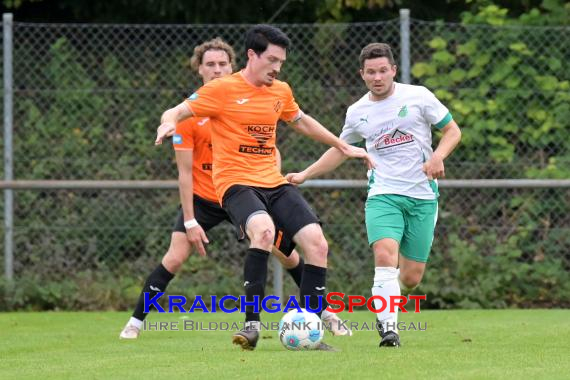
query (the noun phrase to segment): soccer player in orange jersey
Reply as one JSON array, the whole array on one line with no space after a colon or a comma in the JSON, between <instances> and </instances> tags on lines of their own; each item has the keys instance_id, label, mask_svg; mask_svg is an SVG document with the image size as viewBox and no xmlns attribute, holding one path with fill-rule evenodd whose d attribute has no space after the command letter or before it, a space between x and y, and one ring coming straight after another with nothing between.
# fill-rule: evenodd
<instances>
[{"instance_id":1,"label":"soccer player in orange jersey","mask_svg":"<svg viewBox=\"0 0 570 380\"><path fill-rule=\"evenodd\" d=\"M245 48L248 60L245 69L232 75L209 82L181 104L164 112L162 116L155 143L160 144L164 137L172 133L177 122L192 116L209 117L212 131L213 157L213 182L219 199L236 227L246 234L250 241L250 247L247 252L244 273L246 297L252 302L256 295L261 300L264 294L268 257L273 245L277 223L300 247L306 256L301 285L301 304L314 310L320 307L325 288L328 248L317 216L296 187L289 184L274 164L276 129L277 120L283 120L298 132L318 141L336 148L348 157L363 158L371 166L371 160L365 150L351 146L339 139L314 119L300 110L287 83L276 79L286 58L286 51L291 41L280 29L267 25L256 25L246 33ZM233 342L245 349L255 349L259 336L259 315L250 306L246 311L246 324L244 329L233 335Z\"/></svg>"},{"instance_id":2,"label":"soccer player in orange jersey","mask_svg":"<svg viewBox=\"0 0 570 380\"><path fill-rule=\"evenodd\" d=\"M142 290L132 316L119 336L124 339L135 339L139 336L142 324L147 315L144 311L144 293L148 292L151 299L159 292L164 292L169 283L190 255L193 246L202 257L206 254L202 241L207 242L206 231L224 221L230 221L228 214L220 206L212 181L212 167L211 132L208 118L193 117L185 120L177 124L173 142L179 174L179 189L181 201L181 207L178 213L173 231L169 248L162 261L148 277ZM217 38L197 46L191 59L191 66L202 78L204 84L232 73L232 65L235 60L235 54L231 46ZM272 252L291 275L296 283L300 286L303 265L303 261L294 249L295 245L290 237L280 231L276 237L276 247L272 247ZM337 328L333 333L340 336L347 332ZM276 157L276 165L280 166L280 157ZM333 323L332 327L339 327Z\"/></svg>"}]
</instances>

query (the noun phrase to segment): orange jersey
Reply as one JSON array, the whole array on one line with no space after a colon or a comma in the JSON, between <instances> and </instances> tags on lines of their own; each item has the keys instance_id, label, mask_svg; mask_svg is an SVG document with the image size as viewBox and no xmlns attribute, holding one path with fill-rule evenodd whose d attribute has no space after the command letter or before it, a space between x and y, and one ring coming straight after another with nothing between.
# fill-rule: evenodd
<instances>
[{"instance_id":1,"label":"orange jersey","mask_svg":"<svg viewBox=\"0 0 570 380\"><path fill-rule=\"evenodd\" d=\"M247 82L240 72L211 81L188 98L186 102L194 115L201 117L210 117L212 133L213 155L213 180L220 202L228 188L236 184L268 188L288 183L275 165L275 148L277 120L281 119L287 122L293 121L299 114L300 110L287 83L275 80L272 86L257 87Z\"/></svg>"},{"instance_id":2,"label":"orange jersey","mask_svg":"<svg viewBox=\"0 0 570 380\"><path fill-rule=\"evenodd\" d=\"M173 146L175 150L193 150L193 164L192 168L193 192L200 197L215 202L219 202L212 181L212 150L210 120L209 118L203 118L191 117L177 124L175 134L173 137Z\"/></svg>"}]
</instances>

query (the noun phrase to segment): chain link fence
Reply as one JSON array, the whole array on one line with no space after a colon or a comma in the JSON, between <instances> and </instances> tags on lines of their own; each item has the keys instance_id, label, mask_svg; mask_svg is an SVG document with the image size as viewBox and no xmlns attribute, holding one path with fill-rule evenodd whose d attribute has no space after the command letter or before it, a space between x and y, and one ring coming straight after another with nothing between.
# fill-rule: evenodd
<instances>
[{"instance_id":1,"label":"chain link fence","mask_svg":"<svg viewBox=\"0 0 570 380\"><path fill-rule=\"evenodd\" d=\"M14 120L13 127L14 178L20 180L166 180L178 177L171 146L152 147L161 112L179 102L201 84L198 77L189 70L189 58L195 45L219 35L236 48L239 68L245 63L242 38L249 25L122 25L32 24L13 23ZM570 117L570 45L567 28L534 28L463 25L411 20L410 33L412 83L424 84L435 92L449 108L463 130L463 143L446 163L448 179L511 178L570 178L570 142L566 140ZM18 285L1 300L4 307L69 308L129 308L145 278L166 251L179 197L174 190L16 190L14 208L14 278ZM567 288L559 290L570 269L570 189L443 189L435 243L428 272L421 289L435 307L558 304L569 295ZM369 42L386 42L393 46L397 61L400 47L400 21L320 25L279 25L290 37L293 44L281 77L291 84L300 107L338 135L342 127L346 108L366 92L358 71L358 53ZM368 295L373 271L373 260L365 235L363 207L366 189L304 189L303 193L320 215L331 247L329 289ZM187 294L240 294L244 245L236 243L230 225L210 231L209 259L191 257L170 290ZM278 136L284 172L301 170L319 157L327 149L281 126ZM365 171L360 162L347 162L326 179L366 179ZM285 294L296 294L292 281L286 280ZM482 282L494 278L490 289Z\"/></svg>"}]
</instances>

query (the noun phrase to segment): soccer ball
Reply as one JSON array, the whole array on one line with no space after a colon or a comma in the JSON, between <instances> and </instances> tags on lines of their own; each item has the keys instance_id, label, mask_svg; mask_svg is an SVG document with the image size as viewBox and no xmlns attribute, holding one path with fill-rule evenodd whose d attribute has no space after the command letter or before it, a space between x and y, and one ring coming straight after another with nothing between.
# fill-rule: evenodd
<instances>
[{"instance_id":1,"label":"soccer ball","mask_svg":"<svg viewBox=\"0 0 570 380\"><path fill-rule=\"evenodd\" d=\"M322 340L324 333L321 320L316 314L308 312L304 309L299 310L295 309L284 315L280 322L278 332L280 341L284 347L290 350L311 350L316 348Z\"/></svg>"}]
</instances>

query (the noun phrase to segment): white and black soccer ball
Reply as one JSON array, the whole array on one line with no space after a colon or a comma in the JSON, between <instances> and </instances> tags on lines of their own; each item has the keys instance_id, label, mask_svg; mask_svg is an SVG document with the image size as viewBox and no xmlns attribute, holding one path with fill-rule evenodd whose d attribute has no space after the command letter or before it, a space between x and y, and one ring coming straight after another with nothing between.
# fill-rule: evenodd
<instances>
[{"instance_id":1,"label":"white and black soccer ball","mask_svg":"<svg viewBox=\"0 0 570 380\"><path fill-rule=\"evenodd\" d=\"M284 315L280 322L278 332L280 341L284 347L290 350L311 350L316 348L322 340L324 333L322 321L317 314L308 312L304 309L299 310L295 309Z\"/></svg>"}]
</instances>

